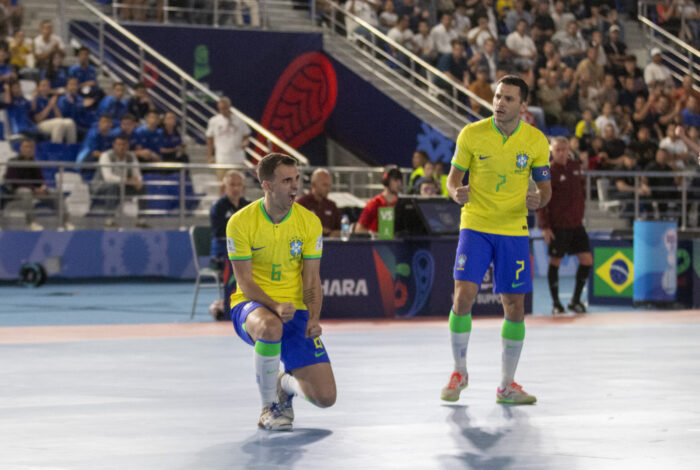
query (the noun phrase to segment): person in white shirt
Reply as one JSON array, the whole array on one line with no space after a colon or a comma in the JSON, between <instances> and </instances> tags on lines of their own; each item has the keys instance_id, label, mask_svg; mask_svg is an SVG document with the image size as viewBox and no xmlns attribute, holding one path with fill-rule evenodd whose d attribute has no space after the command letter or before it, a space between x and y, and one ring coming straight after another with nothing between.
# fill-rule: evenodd
<instances>
[{"instance_id":1,"label":"person in white shirt","mask_svg":"<svg viewBox=\"0 0 700 470\"><path fill-rule=\"evenodd\" d=\"M522 19L526 21L529 27L533 24L534 19L530 12L524 9L525 4L524 0L516 0L514 4L514 8L507 12L504 21L509 32L515 31L517 26L517 22Z\"/></svg>"},{"instance_id":2,"label":"person in white shirt","mask_svg":"<svg viewBox=\"0 0 700 470\"><path fill-rule=\"evenodd\" d=\"M676 124L670 123L666 129L666 135L659 143L659 148L667 150L676 162L682 162L691 156L688 147L676 132ZM684 163L679 166L683 167Z\"/></svg>"},{"instance_id":3,"label":"person in white shirt","mask_svg":"<svg viewBox=\"0 0 700 470\"><path fill-rule=\"evenodd\" d=\"M410 21L410 17L407 15L403 15L399 20L395 26L391 28L387 34L389 38L410 50L412 47L413 32L409 28Z\"/></svg>"},{"instance_id":4,"label":"person in white shirt","mask_svg":"<svg viewBox=\"0 0 700 470\"><path fill-rule=\"evenodd\" d=\"M384 9L379 16L380 25L388 29L394 27L397 23L399 18L395 11L394 1L390 0L386 0L386 2L384 5Z\"/></svg>"},{"instance_id":5,"label":"person in white shirt","mask_svg":"<svg viewBox=\"0 0 700 470\"><path fill-rule=\"evenodd\" d=\"M54 52L59 50L65 53L65 47L63 42L58 35L53 34L53 25L51 20L43 20L40 24L40 35L34 39L34 54L37 68L46 68L48 65L48 57Z\"/></svg>"},{"instance_id":6,"label":"person in white shirt","mask_svg":"<svg viewBox=\"0 0 700 470\"><path fill-rule=\"evenodd\" d=\"M528 67L533 67L537 52L534 42L527 33L527 23L524 19L517 22L516 30L508 35L506 39L506 47L516 56L515 60L516 64Z\"/></svg>"},{"instance_id":7,"label":"person in white shirt","mask_svg":"<svg viewBox=\"0 0 700 470\"><path fill-rule=\"evenodd\" d=\"M436 57L437 53L434 42L432 35L431 37L429 26L427 21L420 21L418 25L418 33L414 35L412 40L414 53L416 54L424 60L432 63Z\"/></svg>"},{"instance_id":8,"label":"person in white shirt","mask_svg":"<svg viewBox=\"0 0 700 470\"><path fill-rule=\"evenodd\" d=\"M347 0L344 6L346 12L363 20L373 27L380 28L378 17L376 13L377 9L376 5L368 0ZM357 22L353 21L350 15L345 15L346 34L350 37L353 34L359 34L369 39L371 35L364 27L360 27Z\"/></svg>"},{"instance_id":9,"label":"person in white shirt","mask_svg":"<svg viewBox=\"0 0 700 470\"><path fill-rule=\"evenodd\" d=\"M451 41L458 38L458 33L452 27L452 16L448 13L444 13L439 24L433 27L430 34L437 50L439 54L451 54L452 50Z\"/></svg>"},{"instance_id":10,"label":"person in white shirt","mask_svg":"<svg viewBox=\"0 0 700 470\"><path fill-rule=\"evenodd\" d=\"M604 102L602 108L602 113L596 118L595 123L597 129L602 130L608 125L611 125L614 129L615 135L619 135L619 128L617 124L616 120L613 114L613 107L610 102Z\"/></svg>"},{"instance_id":11,"label":"person in white shirt","mask_svg":"<svg viewBox=\"0 0 700 470\"><path fill-rule=\"evenodd\" d=\"M665 87L672 88L673 84L670 70L662 62L661 50L658 48L652 48L651 53L652 62L647 65L644 70L644 80L648 88L652 88L656 83L662 83Z\"/></svg>"},{"instance_id":12,"label":"person in white shirt","mask_svg":"<svg viewBox=\"0 0 700 470\"><path fill-rule=\"evenodd\" d=\"M488 38L494 38L489 28L488 22L488 18L484 16L480 16L477 21L478 25L474 28L471 29L467 35L467 39L470 45L476 51L482 52L484 43Z\"/></svg>"},{"instance_id":13,"label":"person in white shirt","mask_svg":"<svg viewBox=\"0 0 700 470\"><path fill-rule=\"evenodd\" d=\"M251 131L246 123L232 113L230 99L222 96L217 103L218 113L209 120L206 132L207 142L207 158L209 163L236 165L242 165L246 159L245 148L248 144ZM219 180L223 179L226 169L217 169L217 176Z\"/></svg>"},{"instance_id":14,"label":"person in white shirt","mask_svg":"<svg viewBox=\"0 0 700 470\"><path fill-rule=\"evenodd\" d=\"M563 62L570 67L576 67L579 62L585 58L587 49L587 44L580 32L576 20L571 20L567 25L565 30L559 31L552 36L552 40L557 46Z\"/></svg>"},{"instance_id":15,"label":"person in white shirt","mask_svg":"<svg viewBox=\"0 0 700 470\"><path fill-rule=\"evenodd\" d=\"M557 0L554 4L554 8L552 14L551 12L551 17L554 22L556 31L565 31L569 22L577 20L574 14L568 11L565 11L565 3L561 0Z\"/></svg>"},{"instance_id":16,"label":"person in white shirt","mask_svg":"<svg viewBox=\"0 0 700 470\"><path fill-rule=\"evenodd\" d=\"M453 28L458 34L460 38L466 39L467 34L471 28L471 21L466 11L466 6L461 3L457 5L453 18L452 23Z\"/></svg>"}]
</instances>

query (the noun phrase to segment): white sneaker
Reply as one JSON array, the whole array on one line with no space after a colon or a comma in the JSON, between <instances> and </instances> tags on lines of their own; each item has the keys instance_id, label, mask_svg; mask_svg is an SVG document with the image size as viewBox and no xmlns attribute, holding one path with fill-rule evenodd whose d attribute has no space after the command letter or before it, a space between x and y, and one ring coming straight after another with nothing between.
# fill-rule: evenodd
<instances>
[{"instance_id":1,"label":"white sneaker","mask_svg":"<svg viewBox=\"0 0 700 470\"><path fill-rule=\"evenodd\" d=\"M44 227L38 223L34 221L33 221L28 225L28 229L31 231L40 231L44 230Z\"/></svg>"},{"instance_id":2,"label":"white sneaker","mask_svg":"<svg viewBox=\"0 0 700 470\"><path fill-rule=\"evenodd\" d=\"M280 371L278 376L277 387L277 392L279 404L279 407L282 412L284 416L290 420L290 422L294 420L294 412L292 404L292 400L295 394L289 394L285 391L281 385L281 380L285 373L284 371Z\"/></svg>"},{"instance_id":3,"label":"white sneaker","mask_svg":"<svg viewBox=\"0 0 700 470\"><path fill-rule=\"evenodd\" d=\"M258 425L262 428L273 431L292 431L292 422L288 418L284 416L277 403L273 403L270 407L263 408L260 416Z\"/></svg>"},{"instance_id":4,"label":"white sneaker","mask_svg":"<svg viewBox=\"0 0 700 470\"><path fill-rule=\"evenodd\" d=\"M441 395L441 399L447 401L454 402L458 400L461 392L463 389L467 388L468 384L468 374L463 375L456 371L451 375L448 385L443 388Z\"/></svg>"},{"instance_id":5,"label":"white sneaker","mask_svg":"<svg viewBox=\"0 0 700 470\"><path fill-rule=\"evenodd\" d=\"M504 388L497 388L497 403L520 404L534 404L536 401L536 397L525 392L519 384L514 382Z\"/></svg>"}]
</instances>

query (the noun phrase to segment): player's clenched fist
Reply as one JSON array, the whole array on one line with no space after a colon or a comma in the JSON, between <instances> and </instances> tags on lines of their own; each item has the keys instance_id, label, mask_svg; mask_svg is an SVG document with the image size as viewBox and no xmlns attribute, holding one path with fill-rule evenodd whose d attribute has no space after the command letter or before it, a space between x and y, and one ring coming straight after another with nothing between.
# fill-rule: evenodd
<instances>
[{"instance_id":1,"label":"player's clenched fist","mask_svg":"<svg viewBox=\"0 0 700 470\"><path fill-rule=\"evenodd\" d=\"M280 319L285 323L293 319L296 309L293 303L288 302L286 303L280 303L277 305L276 312Z\"/></svg>"},{"instance_id":2,"label":"player's clenched fist","mask_svg":"<svg viewBox=\"0 0 700 470\"><path fill-rule=\"evenodd\" d=\"M469 195L470 189L468 185L467 186L463 186L456 188L454 192L452 197L454 201L461 205L463 205L469 202Z\"/></svg>"},{"instance_id":3,"label":"player's clenched fist","mask_svg":"<svg viewBox=\"0 0 700 470\"><path fill-rule=\"evenodd\" d=\"M536 210L540 208L541 198L539 192L529 191L528 190L526 198L526 205L527 209L532 210Z\"/></svg>"}]
</instances>

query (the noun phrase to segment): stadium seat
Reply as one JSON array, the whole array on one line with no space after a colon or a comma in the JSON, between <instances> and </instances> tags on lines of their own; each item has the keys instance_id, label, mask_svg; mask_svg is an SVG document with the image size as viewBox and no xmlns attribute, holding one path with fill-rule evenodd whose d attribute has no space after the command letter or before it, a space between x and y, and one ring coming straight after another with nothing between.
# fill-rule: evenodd
<instances>
[{"instance_id":1,"label":"stadium seat","mask_svg":"<svg viewBox=\"0 0 700 470\"><path fill-rule=\"evenodd\" d=\"M219 298L223 298L223 289L219 271L206 267L200 267L199 261L199 257L210 256L211 243L212 235L210 226L191 226L189 230L190 240L193 252L193 263L197 273L193 304L190 319L194 318L199 290L202 288L217 288L219 293ZM215 282L202 283L202 278L213 278Z\"/></svg>"}]
</instances>

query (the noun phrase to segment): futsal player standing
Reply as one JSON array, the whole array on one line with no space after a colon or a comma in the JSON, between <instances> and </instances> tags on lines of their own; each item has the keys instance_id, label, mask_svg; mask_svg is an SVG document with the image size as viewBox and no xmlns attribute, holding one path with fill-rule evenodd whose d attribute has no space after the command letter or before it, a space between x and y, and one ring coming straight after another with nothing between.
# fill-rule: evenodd
<instances>
[{"instance_id":1,"label":"futsal player standing","mask_svg":"<svg viewBox=\"0 0 700 470\"><path fill-rule=\"evenodd\" d=\"M274 153L265 156L259 163L257 172L264 194L263 198L250 204L233 215L227 225L227 248L239 289L231 297L231 316L236 333L247 343L254 347L255 367L262 404L259 426L271 430L291 430L293 417L292 397L299 396L320 407L332 407L336 398L336 385L327 352L320 338L322 331L319 321L322 301L322 292L319 270L322 251L322 226L317 216L295 202L299 185L299 176L296 160L286 155ZM285 373L279 371L280 361L285 365Z\"/></svg>"},{"instance_id":2,"label":"futsal player standing","mask_svg":"<svg viewBox=\"0 0 700 470\"><path fill-rule=\"evenodd\" d=\"M466 363L468 342L471 329L471 311L486 271L492 261L494 265L494 293L500 293L505 315L501 332L502 342L501 382L497 389L497 401L501 403L530 404L536 401L535 396L528 394L513 380L525 337L524 314L524 295L532 290L529 238L526 218L528 210L535 210L545 206L551 197L547 138L537 129L521 121L518 117L526 111L528 86L522 79L514 76L505 76L499 80L493 100L494 116L467 125L459 134L447 185L450 197L463 206L460 227L460 234L454 268L455 285L453 306L449 319L450 336L455 367L448 384L442 391L441 398L448 401L457 401L460 393L469 384ZM527 191L531 174L537 186L537 191ZM463 185L463 176L469 171L468 185Z\"/></svg>"}]
</instances>

